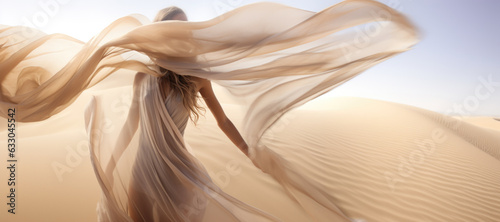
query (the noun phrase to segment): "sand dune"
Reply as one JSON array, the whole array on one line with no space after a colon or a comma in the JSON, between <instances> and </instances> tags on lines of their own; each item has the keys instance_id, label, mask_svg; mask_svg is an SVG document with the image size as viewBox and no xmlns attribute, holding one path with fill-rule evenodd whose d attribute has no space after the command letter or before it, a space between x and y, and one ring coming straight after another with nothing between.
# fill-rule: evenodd
<instances>
[{"instance_id":1,"label":"sand dune","mask_svg":"<svg viewBox=\"0 0 500 222\"><path fill-rule=\"evenodd\" d=\"M461 119L469 123L483 127L492 129L496 130L500 130L500 118L482 117L465 117Z\"/></svg>"},{"instance_id":2,"label":"sand dune","mask_svg":"<svg viewBox=\"0 0 500 222\"><path fill-rule=\"evenodd\" d=\"M500 221L500 123L492 118L452 118L428 111L404 105L361 98L335 98L310 103L285 115L264 137L269 147L293 162L296 170L312 181L319 184L337 199L337 205L353 218L361 218L370 221ZM90 92L78 99L74 105L82 107L82 112L64 112L43 123L20 124L18 130L19 141L18 207L16 216L7 215L5 209L0 215L8 221L96 221L95 210L100 191L91 168L83 123L83 108L90 97ZM258 207L287 221L309 221L306 213L291 200L274 180L254 167L229 141L217 127L212 117L207 113L206 118L201 118L197 126L189 125L186 131L186 139L195 154L208 169L215 182L227 192L246 202ZM237 105L225 103L224 108L236 124L241 121ZM129 88L117 86L112 92L126 97ZM44 132L43 125L61 126L59 132ZM0 188L4 193L7 189L6 183L1 183ZM1 168L0 175L7 175L6 168ZM0 155L6 155L3 148ZM316 108L320 102L322 109Z\"/></svg>"}]
</instances>

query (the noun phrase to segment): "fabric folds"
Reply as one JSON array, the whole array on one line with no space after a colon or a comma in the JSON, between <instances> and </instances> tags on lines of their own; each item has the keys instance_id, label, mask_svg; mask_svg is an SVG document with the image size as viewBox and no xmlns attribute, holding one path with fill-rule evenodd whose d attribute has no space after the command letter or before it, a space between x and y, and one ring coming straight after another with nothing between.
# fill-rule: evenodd
<instances>
[{"instance_id":1,"label":"fabric folds","mask_svg":"<svg viewBox=\"0 0 500 222\"><path fill-rule=\"evenodd\" d=\"M292 165L261 142L262 135L286 112L340 85L376 64L409 49L418 41L415 29L405 17L381 3L365 0L350 0L332 6L316 13L273 3L256 3L239 8L211 20L202 22L167 21L151 23L141 15L132 15L117 20L86 44L63 34L47 35L25 27L3 27L0 31L0 113L5 118L7 107L17 107L19 122L42 121L69 107L81 93L109 76L126 69L136 71L133 95L126 120L117 119L102 106L106 101L106 95L95 97L87 108L85 118L91 146L91 160L102 191L102 197L98 207L99 221L132 221L129 210L145 208L142 203L150 204L144 218L150 213L154 221L279 221L279 219L246 204L221 191L211 180L203 166L187 149L183 137L183 129L177 128L182 119L175 119L169 113L159 93L157 79L160 75L157 64L182 75L190 75L212 80L225 88L245 106L245 119L240 131L250 147L250 157L255 165L272 176L284 187L288 194L308 212L314 221L347 221L351 219L335 205L335 194L325 192L299 175ZM106 133L105 126L111 120L119 130Z\"/></svg>"}]
</instances>

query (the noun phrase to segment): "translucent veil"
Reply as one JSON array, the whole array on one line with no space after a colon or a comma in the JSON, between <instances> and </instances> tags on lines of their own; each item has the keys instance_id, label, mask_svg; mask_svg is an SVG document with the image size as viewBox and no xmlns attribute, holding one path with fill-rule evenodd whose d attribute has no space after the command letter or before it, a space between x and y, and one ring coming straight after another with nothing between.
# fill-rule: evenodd
<instances>
[{"instance_id":1,"label":"translucent veil","mask_svg":"<svg viewBox=\"0 0 500 222\"><path fill-rule=\"evenodd\" d=\"M35 30L19 27L0 27L0 111L3 117L7 116L7 108L14 107L18 110L17 120L23 122L41 121L65 109L83 92L112 74L126 69L136 71L133 96L127 120L118 120L103 107L107 100L106 96L96 96L87 108L85 118L91 144L91 159L103 194L97 209L101 221L132 221L129 215L129 190L134 181L148 181L153 188L144 194L152 205L157 221L274 221L279 220L224 193L213 183L204 168L186 148L183 136L168 113L159 93L156 77L160 76L156 64L178 73L209 79L225 87L233 95L243 101L245 116L241 132L250 147L250 157L255 165L275 178L285 189L292 199L296 200L316 221L349 221L348 217L335 205L334 194L326 193L294 171L294 166L269 149L261 141L262 135L286 112L336 87L374 65L408 49L417 42L415 29L401 14L378 2L365 0L353 0L340 3L316 13L272 3L258 3L242 7L206 22L167 21L151 23L141 15L128 16L117 20L89 42L84 43L63 34L46 35ZM118 124L119 130L104 132L103 128L110 120ZM149 160L132 164L136 159Z\"/></svg>"}]
</instances>

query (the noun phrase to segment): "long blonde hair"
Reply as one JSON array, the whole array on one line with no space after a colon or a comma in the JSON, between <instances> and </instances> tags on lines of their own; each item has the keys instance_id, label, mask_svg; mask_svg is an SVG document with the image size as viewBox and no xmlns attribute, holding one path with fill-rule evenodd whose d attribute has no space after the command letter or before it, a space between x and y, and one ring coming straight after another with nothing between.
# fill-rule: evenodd
<instances>
[{"instance_id":1,"label":"long blonde hair","mask_svg":"<svg viewBox=\"0 0 500 222\"><path fill-rule=\"evenodd\" d=\"M203 108L198 104L198 95L197 84L194 80L192 76L180 75L170 70L166 69L162 67L158 67L163 75L162 77L159 77L159 85L161 92L165 99L168 93L169 92L164 91L168 88L170 89L169 91L180 95L183 99L183 104L186 109L190 111L190 117L193 122L197 121ZM173 6L171 7L165 8L159 11L155 17L154 22L164 21L168 20L172 20L176 15L181 14L185 14L183 10L177 7Z\"/></svg>"}]
</instances>

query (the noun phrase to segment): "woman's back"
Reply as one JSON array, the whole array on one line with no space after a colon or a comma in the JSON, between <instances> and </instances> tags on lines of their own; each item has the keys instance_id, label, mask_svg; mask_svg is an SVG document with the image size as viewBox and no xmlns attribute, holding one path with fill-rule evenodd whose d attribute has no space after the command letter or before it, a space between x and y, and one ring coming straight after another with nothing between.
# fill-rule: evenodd
<instances>
[{"instance_id":1,"label":"woman's back","mask_svg":"<svg viewBox=\"0 0 500 222\"><path fill-rule=\"evenodd\" d=\"M183 99L181 94L171 91L166 97L165 102L165 106L173 121L181 133L184 134L184 131L187 125L188 119L189 119L190 111L186 109L184 105L183 104Z\"/></svg>"}]
</instances>

